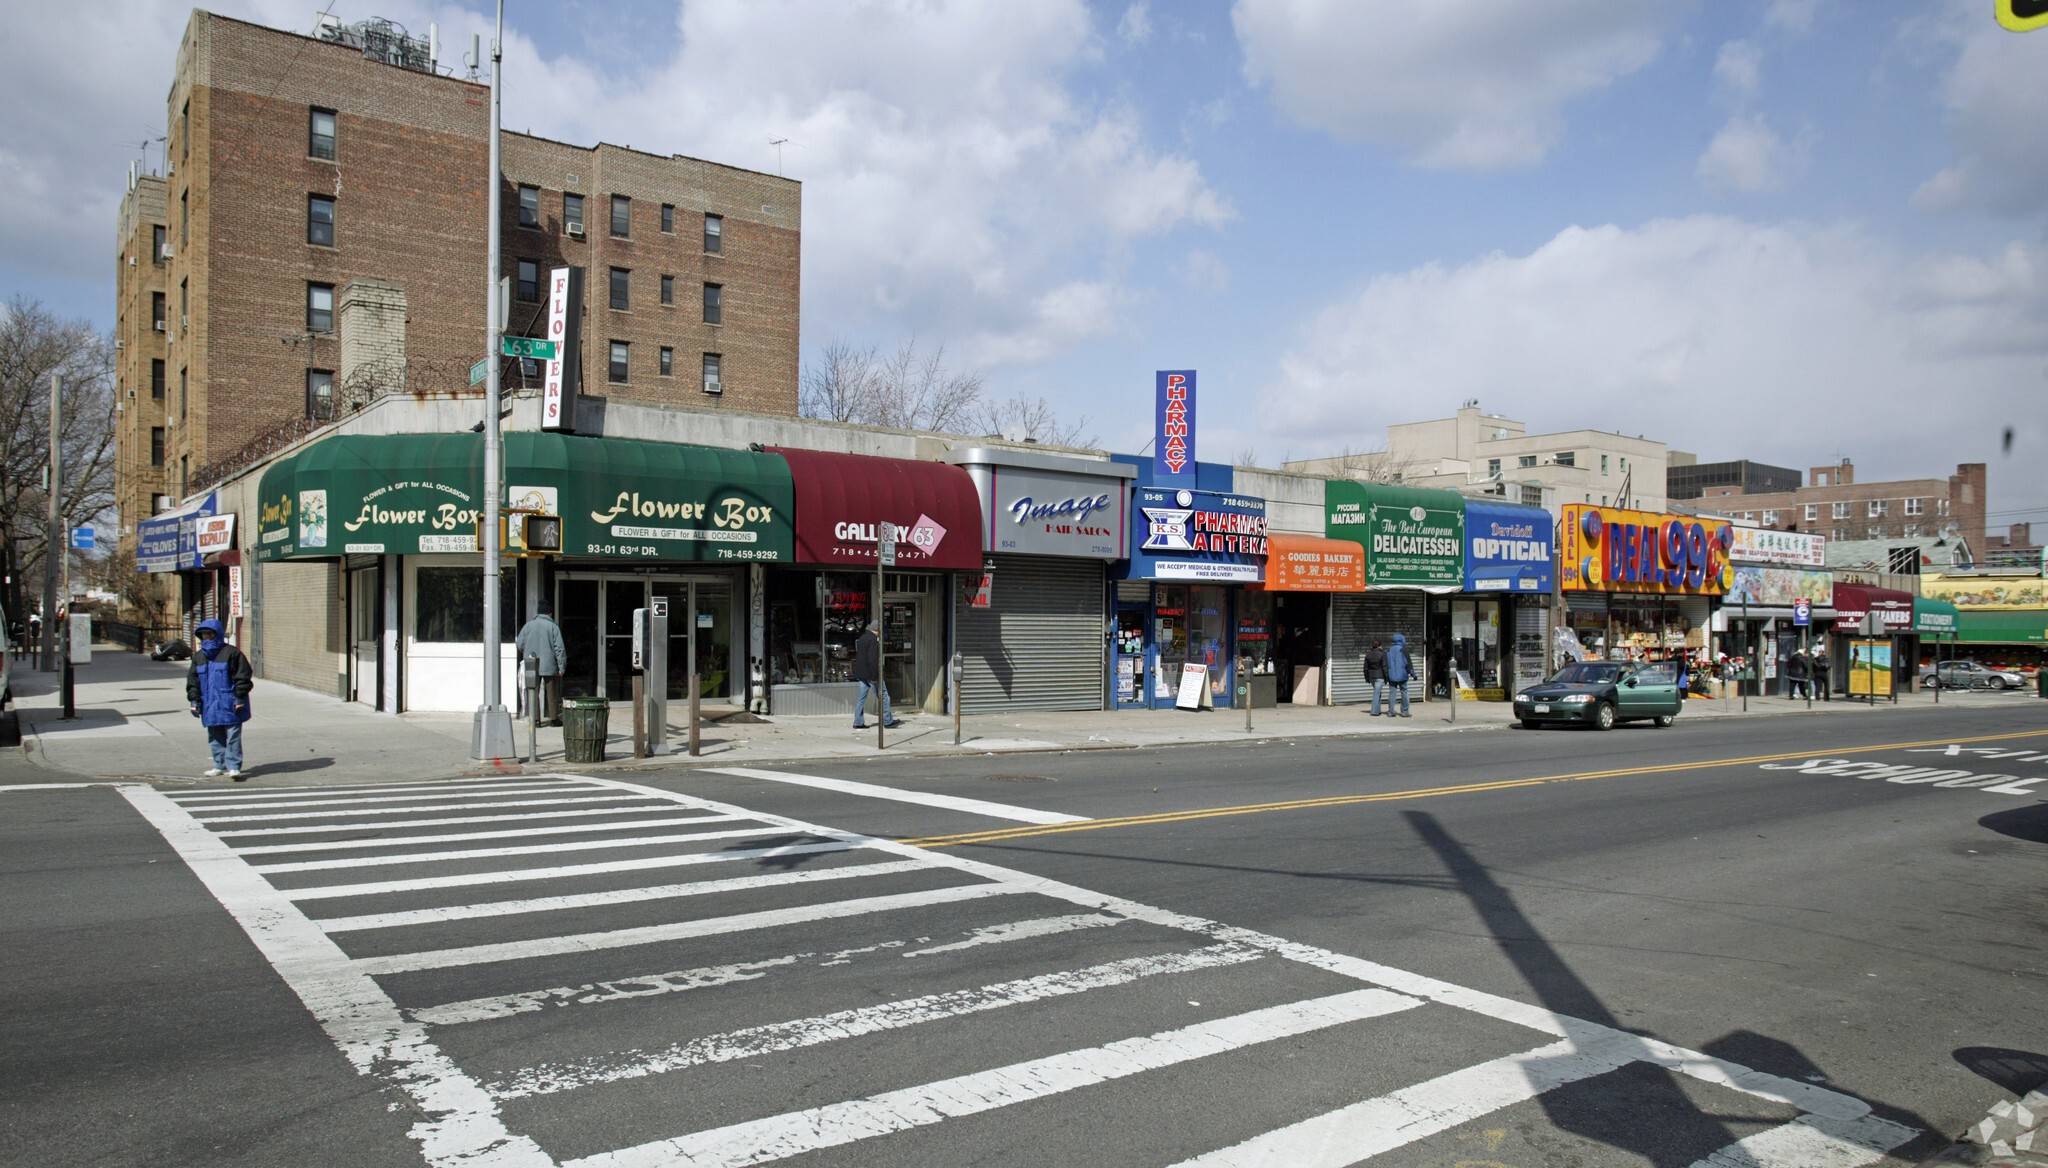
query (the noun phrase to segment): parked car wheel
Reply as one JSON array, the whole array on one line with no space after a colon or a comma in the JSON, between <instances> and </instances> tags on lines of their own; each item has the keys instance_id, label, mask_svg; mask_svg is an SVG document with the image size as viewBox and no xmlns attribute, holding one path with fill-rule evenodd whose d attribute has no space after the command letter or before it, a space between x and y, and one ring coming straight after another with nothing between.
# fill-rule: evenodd
<instances>
[{"instance_id":1,"label":"parked car wheel","mask_svg":"<svg viewBox=\"0 0 2048 1168\"><path fill-rule=\"evenodd\" d=\"M1613 729L1616 724L1616 714L1615 707L1610 703L1602 702L1596 708L1594 718L1594 725L1597 730L1606 731Z\"/></svg>"},{"instance_id":2,"label":"parked car wheel","mask_svg":"<svg viewBox=\"0 0 2048 1168\"><path fill-rule=\"evenodd\" d=\"M1992 678L1990 684L1993 689L2000 691L2004 691L2011 688L2010 684L2004 677L2001 676Z\"/></svg>"},{"instance_id":3,"label":"parked car wheel","mask_svg":"<svg viewBox=\"0 0 2048 1168\"><path fill-rule=\"evenodd\" d=\"M1654 724L1659 728L1669 728L1675 723L1676 715L1659 715L1654 720Z\"/></svg>"},{"instance_id":4,"label":"parked car wheel","mask_svg":"<svg viewBox=\"0 0 2048 1168\"><path fill-rule=\"evenodd\" d=\"M1520 722L1523 728L1529 730L1538 730L1542 729L1542 723L1534 719L1524 719Z\"/></svg>"}]
</instances>

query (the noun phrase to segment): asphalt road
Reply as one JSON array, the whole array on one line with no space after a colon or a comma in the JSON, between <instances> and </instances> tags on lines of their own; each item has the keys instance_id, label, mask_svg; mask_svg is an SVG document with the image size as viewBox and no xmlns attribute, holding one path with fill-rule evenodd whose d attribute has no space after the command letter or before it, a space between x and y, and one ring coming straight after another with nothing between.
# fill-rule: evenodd
<instances>
[{"instance_id":1,"label":"asphalt road","mask_svg":"<svg viewBox=\"0 0 2048 1168\"><path fill-rule=\"evenodd\" d=\"M1344 1165L1516 1168L1654 1164L1839 1168L1922 1159L1998 1102L2047 1078L2048 703L2018 697L1998 707L1577 732L1502 730L1281 744L845 764L807 773L681 771L367 789L206 785L0 792L0 1164L359 1164ZM49 779L5 761L0 785Z\"/></svg>"}]
</instances>

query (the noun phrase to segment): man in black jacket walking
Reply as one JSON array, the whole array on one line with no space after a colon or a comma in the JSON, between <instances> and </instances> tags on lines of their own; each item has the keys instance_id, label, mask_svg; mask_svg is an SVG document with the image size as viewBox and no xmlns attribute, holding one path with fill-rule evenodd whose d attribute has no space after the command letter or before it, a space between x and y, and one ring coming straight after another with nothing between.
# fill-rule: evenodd
<instances>
[{"instance_id":1,"label":"man in black jacket walking","mask_svg":"<svg viewBox=\"0 0 2048 1168\"><path fill-rule=\"evenodd\" d=\"M1375 639L1363 655L1363 672L1372 694L1371 716L1381 716L1381 699L1388 682L1386 653L1382 641ZM1391 701L1387 712L1392 713Z\"/></svg>"},{"instance_id":2,"label":"man in black jacket walking","mask_svg":"<svg viewBox=\"0 0 2048 1168\"><path fill-rule=\"evenodd\" d=\"M892 717L886 685L882 681L882 656L877 622L870 621L862 635L856 641L852 676L859 686L854 726L857 730L865 728L867 703L870 689L879 693L880 717L884 728L893 728L901 724Z\"/></svg>"}]
</instances>

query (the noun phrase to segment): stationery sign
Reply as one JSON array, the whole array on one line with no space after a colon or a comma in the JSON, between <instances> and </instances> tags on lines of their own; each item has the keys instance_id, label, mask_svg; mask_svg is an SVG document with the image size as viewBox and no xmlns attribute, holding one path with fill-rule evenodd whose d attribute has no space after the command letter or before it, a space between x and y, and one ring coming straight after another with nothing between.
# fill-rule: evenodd
<instances>
[{"instance_id":1,"label":"stationery sign","mask_svg":"<svg viewBox=\"0 0 2048 1168\"><path fill-rule=\"evenodd\" d=\"M574 432L576 399L580 389L580 335L583 295L584 269L571 266L551 269L549 283L549 303L546 340L555 344L555 357L544 362L541 426L545 430Z\"/></svg>"},{"instance_id":2,"label":"stationery sign","mask_svg":"<svg viewBox=\"0 0 2048 1168\"><path fill-rule=\"evenodd\" d=\"M1156 372L1156 414L1154 483L1162 486L1193 485L1195 480L1196 374L1194 370Z\"/></svg>"}]
</instances>

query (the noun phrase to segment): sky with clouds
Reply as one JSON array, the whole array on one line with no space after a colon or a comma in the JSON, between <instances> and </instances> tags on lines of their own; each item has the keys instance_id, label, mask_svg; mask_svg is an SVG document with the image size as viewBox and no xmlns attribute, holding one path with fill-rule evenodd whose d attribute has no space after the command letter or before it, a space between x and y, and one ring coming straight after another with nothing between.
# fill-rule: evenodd
<instances>
[{"instance_id":1,"label":"sky with clouds","mask_svg":"<svg viewBox=\"0 0 2048 1168\"><path fill-rule=\"evenodd\" d=\"M506 126L588 145L598 139L775 171L805 183L803 345L807 356L836 339L889 345L911 335L984 372L995 393L1043 395L1120 450L1149 439L1152 370L1199 370L1203 457L1265 462L1373 447L1389 423L1446 415L1467 398L1545 431L1590 427L1651 436L1710 460L1745 457L1801 468L1851 456L1862 478L1944 475L1959 461L1989 462L1994 525L2048 515L2048 33L2008 34L1993 23L1992 0L1306 0L949 2L945 0L510 0L507 19ZM10 1L0 59L0 297L26 291L65 312L111 321L113 219L128 162L163 131L164 101L187 8L135 0ZM489 15L475 0L334 0L336 16L439 23L451 65ZM310 29L313 0L231 0L217 10L284 29Z\"/></svg>"}]
</instances>

